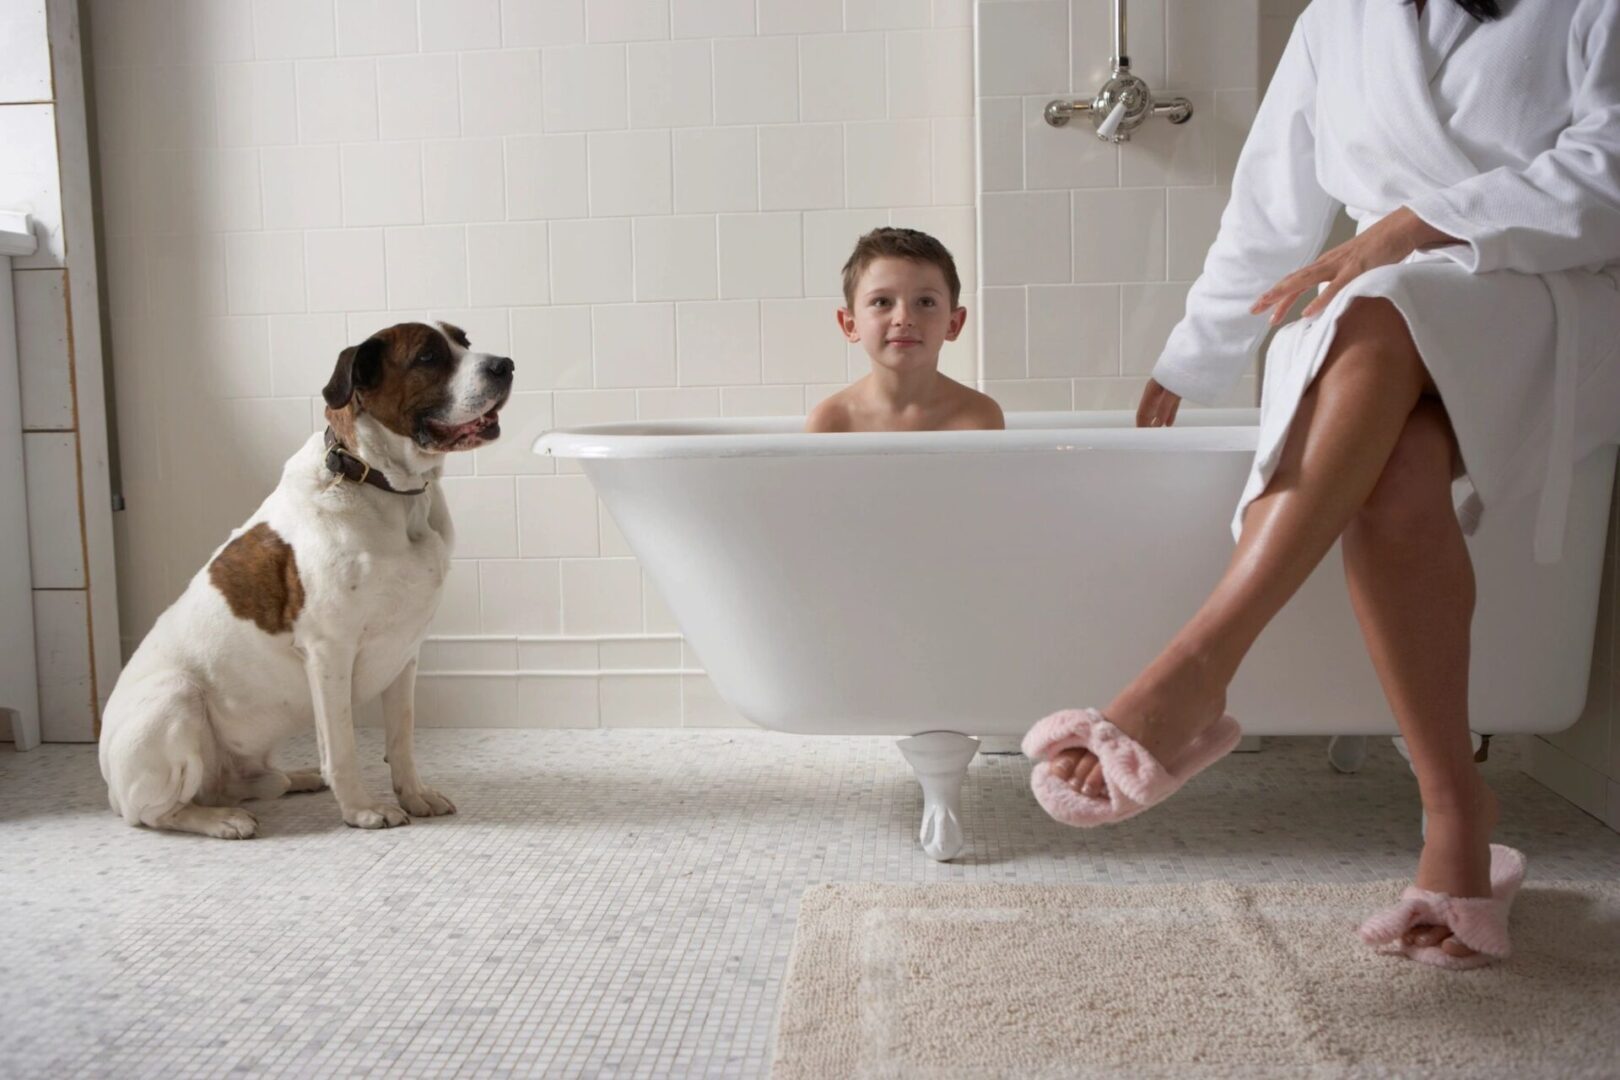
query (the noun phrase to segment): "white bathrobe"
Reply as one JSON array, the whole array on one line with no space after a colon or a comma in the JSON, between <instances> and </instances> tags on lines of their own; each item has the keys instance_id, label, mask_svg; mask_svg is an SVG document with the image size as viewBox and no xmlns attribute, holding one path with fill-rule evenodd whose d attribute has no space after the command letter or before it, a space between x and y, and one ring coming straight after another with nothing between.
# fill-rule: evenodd
<instances>
[{"instance_id":1,"label":"white bathrobe","mask_svg":"<svg viewBox=\"0 0 1620 1080\"><path fill-rule=\"evenodd\" d=\"M1409 0L1316 0L1298 21L1239 160L1219 233L1153 374L1164 387L1196 402L1219 398L1247 370L1268 323L1248 308L1273 283L1316 258L1341 204L1362 230L1404 204L1436 228L1463 240L1363 274L1318 315L1279 330L1267 354L1259 449L1232 528L1238 533L1244 508L1263 491L1275 469L1294 411L1325 358L1337 319L1356 296L1386 297L1400 309L1453 423L1466 473L1458 485L1460 519L1470 533L1487 508L1539 491L1535 556L1544 563L1559 557L1573 465L1599 445L1620 441L1620 0L1504 0L1501 20L1478 23L1452 0L1429 0L1421 17Z\"/></svg>"}]
</instances>

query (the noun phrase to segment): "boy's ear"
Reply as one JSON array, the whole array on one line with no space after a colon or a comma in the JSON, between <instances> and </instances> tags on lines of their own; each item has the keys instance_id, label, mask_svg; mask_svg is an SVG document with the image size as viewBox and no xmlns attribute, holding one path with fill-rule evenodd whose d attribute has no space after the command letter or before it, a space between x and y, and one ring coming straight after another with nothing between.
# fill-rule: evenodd
<instances>
[{"instance_id":1,"label":"boy's ear","mask_svg":"<svg viewBox=\"0 0 1620 1080\"><path fill-rule=\"evenodd\" d=\"M837 319L839 326L847 341L854 343L861 339L852 312L845 308L839 307L837 311Z\"/></svg>"},{"instance_id":2,"label":"boy's ear","mask_svg":"<svg viewBox=\"0 0 1620 1080\"><path fill-rule=\"evenodd\" d=\"M954 341L958 338L965 324L967 312L965 307L959 306L952 311L945 340Z\"/></svg>"}]
</instances>

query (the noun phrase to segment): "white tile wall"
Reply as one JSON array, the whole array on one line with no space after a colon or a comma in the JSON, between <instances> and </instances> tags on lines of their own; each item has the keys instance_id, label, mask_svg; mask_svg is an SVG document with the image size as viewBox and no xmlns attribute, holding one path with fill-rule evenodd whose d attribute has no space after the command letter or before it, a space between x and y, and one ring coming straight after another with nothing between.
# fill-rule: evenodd
<instances>
[{"instance_id":1,"label":"white tile wall","mask_svg":"<svg viewBox=\"0 0 1620 1080\"><path fill-rule=\"evenodd\" d=\"M74 413L65 272L53 270L14 271L12 282L16 313L23 427L30 430L64 430L74 427Z\"/></svg>"},{"instance_id":2,"label":"white tile wall","mask_svg":"<svg viewBox=\"0 0 1620 1080\"><path fill-rule=\"evenodd\" d=\"M1083 116L1061 129L1044 123L1043 108L1052 98L1090 98L1109 74L1112 43L1109 0L1002 0L977 6L978 127L984 316L978 321L983 375L1012 407L1132 407L1213 241L1229 191L1223 186L1253 114L1259 67L1260 0L1133 0L1126 42L1133 69L1158 93L1187 95L1196 112L1185 126L1152 119L1117 146L1100 141ZM1245 379L1231 403L1251 403L1254 382Z\"/></svg>"},{"instance_id":3,"label":"white tile wall","mask_svg":"<svg viewBox=\"0 0 1620 1080\"><path fill-rule=\"evenodd\" d=\"M231 12L196 3L126 6L126 0L90 0L112 322L129 509L120 522L120 558L128 580L124 638L133 644L223 536L259 499L299 440L320 425L318 396L340 349L402 318L446 317L518 363L517 392L503 416L503 442L452 462L444 484L458 524L458 549L432 632L438 637L521 636L512 676L494 647L438 648L432 663L479 665L492 674L423 676L421 723L738 723L679 650L672 618L577 467L530 455L526 446L545 427L633 419L799 413L850 376L852 358L834 323L842 265L859 233L890 221L932 229L954 249L969 289L977 282L970 2L915 0L245 0ZM43 328L27 352L30 414L47 427L63 409L55 339ZM227 483L240 498L206 500L171 464L218 443L204 488ZM978 350L969 342L949 349L946 369L973 379ZM178 326L209 346L177 357L167 344ZM196 392L183 402L144 388L180 378ZM27 302L49 307L49 281L40 279ZM598 650L600 634L627 638Z\"/></svg>"}]
</instances>

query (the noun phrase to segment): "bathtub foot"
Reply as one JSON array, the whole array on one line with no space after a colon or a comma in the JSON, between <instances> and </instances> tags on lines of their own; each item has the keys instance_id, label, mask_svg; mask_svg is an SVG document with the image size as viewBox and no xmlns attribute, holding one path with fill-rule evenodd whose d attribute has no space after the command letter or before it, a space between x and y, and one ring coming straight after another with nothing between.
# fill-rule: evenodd
<instances>
[{"instance_id":1,"label":"bathtub foot","mask_svg":"<svg viewBox=\"0 0 1620 1080\"><path fill-rule=\"evenodd\" d=\"M1333 736L1328 747L1328 757L1330 764L1335 771L1345 774L1353 774L1359 771L1365 762L1368 750L1368 740L1366 736Z\"/></svg>"},{"instance_id":2,"label":"bathtub foot","mask_svg":"<svg viewBox=\"0 0 1620 1080\"><path fill-rule=\"evenodd\" d=\"M911 766L924 794L923 814L919 837L925 853L937 861L949 860L958 854L965 844L960 819L960 793L968 766L980 746L978 739L953 732L937 731L899 739L898 748Z\"/></svg>"}]
</instances>

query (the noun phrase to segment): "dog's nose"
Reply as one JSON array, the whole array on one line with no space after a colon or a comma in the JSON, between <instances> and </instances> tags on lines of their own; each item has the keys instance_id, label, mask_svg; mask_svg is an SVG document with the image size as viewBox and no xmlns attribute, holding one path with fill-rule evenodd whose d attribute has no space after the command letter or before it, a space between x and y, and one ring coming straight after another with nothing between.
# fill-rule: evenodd
<instances>
[{"instance_id":1,"label":"dog's nose","mask_svg":"<svg viewBox=\"0 0 1620 1080\"><path fill-rule=\"evenodd\" d=\"M510 379L513 375L515 364L510 358L496 357L489 361L486 369L490 375L498 379Z\"/></svg>"}]
</instances>

